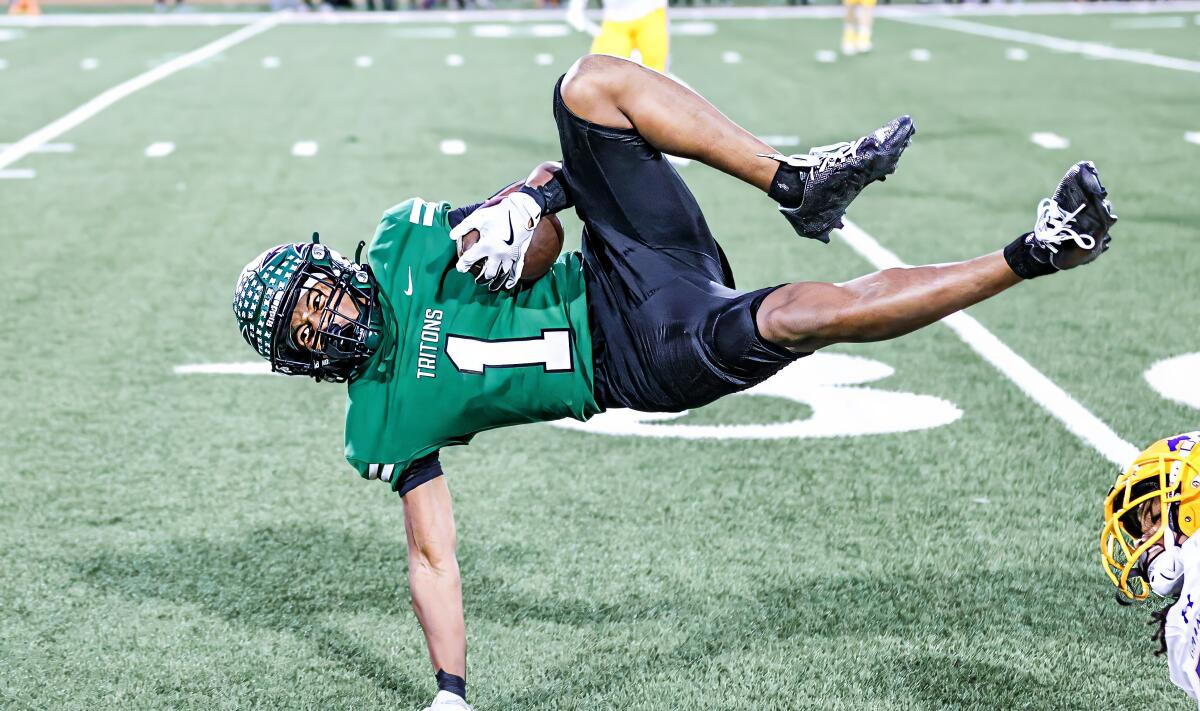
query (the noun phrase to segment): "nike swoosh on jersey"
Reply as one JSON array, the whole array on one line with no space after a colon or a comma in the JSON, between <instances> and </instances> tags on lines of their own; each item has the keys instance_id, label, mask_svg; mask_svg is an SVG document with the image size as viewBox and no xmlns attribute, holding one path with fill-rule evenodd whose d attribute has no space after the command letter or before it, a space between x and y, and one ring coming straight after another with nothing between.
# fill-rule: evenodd
<instances>
[{"instance_id":1,"label":"nike swoosh on jersey","mask_svg":"<svg viewBox=\"0 0 1200 711\"><path fill-rule=\"evenodd\" d=\"M410 266L408 269L408 284L407 288L404 293L407 296L411 296L413 292L413 284L411 268Z\"/></svg>"}]
</instances>

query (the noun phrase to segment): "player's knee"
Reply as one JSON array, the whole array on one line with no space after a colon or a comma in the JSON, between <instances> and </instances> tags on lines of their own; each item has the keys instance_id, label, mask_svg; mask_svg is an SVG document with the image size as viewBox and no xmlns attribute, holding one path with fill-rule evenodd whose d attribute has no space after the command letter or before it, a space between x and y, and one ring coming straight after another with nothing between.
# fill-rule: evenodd
<instances>
[{"instance_id":1,"label":"player's knee","mask_svg":"<svg viewBox=\"0 0 1200 711\"><path fill-rule=\"evenodd\" d=\"M614 64L624 61L607 55L591 54L582 57L573 64L566 74L560 89L563 100L575 115L585 116L589 113L594 113L603 106L610 106L614 104L612 75Z\"/></svg>"},{"instance_id":2,"label":"player's knee","mask_svg":"<svg viewBox=\"0 0 1200 711\"><path fill-rule=\"evenodd\" d=\"M796 350L813 351L840 341L834 334L838 327L839 315L834 311L818 308L798 308L795 303L788 301L773 304L769 298L763 302L756 315L756 325L762 338L777 345Z\"/></svg>"},{"instance_id":3,"label":"player's knee","mask_svg":"<svg viewBox=\"0 0 1200 711\"><path fill-rule=\"evenodd\" d=\"M756 323L761 337L770 342L780 345L788 346L796 341L798 335L796 331L794 320L785 307L769 307L764 303L759 309L756 316Z\"/></svg>"}]
</instances>

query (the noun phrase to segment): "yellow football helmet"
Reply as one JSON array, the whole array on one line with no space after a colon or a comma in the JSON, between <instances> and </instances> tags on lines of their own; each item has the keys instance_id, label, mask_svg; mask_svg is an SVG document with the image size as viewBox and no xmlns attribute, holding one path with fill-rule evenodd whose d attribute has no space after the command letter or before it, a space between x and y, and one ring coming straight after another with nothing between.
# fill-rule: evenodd
<instances>
[{"instance_id":1,"label":"yellow football helmet","mask_svg":"<svg viewBox=\"0 0 1200 711\"><path fill-rule=\"evenodd\" d=\"M1109 578L1121 594L1132 600L1143 600L1150 592L1143 558L1154 546L1161 545L1168 525L1175 535L1193 536L1200 527L1200 430L1160 440L1141 453L1129 468L1119 475L1104 504L1104 523L1100 539L1103 566ZM1146 513L1140 510L1141 506L1156 499L1160 502L1161 519L1151 534L1147 536L1142 526Z\"/></svg>"}]
</instances>

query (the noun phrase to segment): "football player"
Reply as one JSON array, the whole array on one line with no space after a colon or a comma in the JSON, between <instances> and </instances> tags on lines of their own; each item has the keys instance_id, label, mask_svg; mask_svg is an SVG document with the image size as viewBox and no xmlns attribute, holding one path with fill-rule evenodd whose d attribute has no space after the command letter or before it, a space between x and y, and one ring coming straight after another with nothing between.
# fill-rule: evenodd
<instances>
[{"instance_id":1,"label":"football player","mask_svg":"<svg viewBox=\"0 0 1200 711\"><path fill-rule=\"evenodd\" d=\"M1106 499L1101 540L1102 563L1109 578L1118 590L1118 601L1144 600L1152 594L1170 600L1169 606L1152 614L1159 626L1153 638L1161 645L1156 654L1167 654L1170 679L1194 699L1200 700L1200 677L1196 674L1200 658L1200 536L1194 535L1200 526L1200 430L1160 440L1144 451L1126 471L1120 474Z\"/></svg>"},{"instance_id":2,"label":"football player","mask_svg":"<svg viewBox=\"0 0 1200 711\"><path fill-rule=\"evenodd\" d=\"M843 54L849 56L857 54L870 52L873 48L872 36L873 16L877 0L843 0L845 8L841 49Z\"/></svg>"},{"instance_id":3,"label":"football player","mask_svg":"<svg viewBox=\"0 0 1200 711\"><path fill-rule=\"evenodd\" d=\"M669 40L666 0L603 0L603 20L589 52L631 58L635 49L640 56L643 65L665 74L669 61ZM570 0L567 12L567 22L579 32L586 32L590 28L585 12L589 0Z\"/></svg>"},{"instance_id":4,"label":"football player","mask_svg":"<svg viewBox=\"0 0 1200 711\"><path fill-rule=\"evenodd\" d=\"M245 340L278 372L349 384L345 432L347 461L366 479L381 481L403 497L411 596L440 686L432 709L467 708L465 628L451 499L437 454L445 446L466 444L481 430L569 417L584 420L609 407L672 412L698 407L761 382L795 360L833 343L887 340L918 329L1019 283L1093 261L1106 249L1114 220L1094 165L1076 164L1039 208L1035 228L996 252L963 262L883 271L841 284L800 282L745 291L735 288L729 265L692 194L663 154L696 158L766 192L799 235L825 242L859 192L893 172L915 129L907 116L855 140L786 157L733 123L698 95L662 74L614 57L591 55L579 60L557 84L552 98L563 160L497 201L460 207L411 199L384 212L365 262L347 260L318 242L274 246L247 265L236 285L233 308ZM541 218L572 206L585 224L581 252L565 253L537 282L520 283L525 252ZM460 257L457 244L474 231L479 239Z\"/></svg>"}]
</instances>

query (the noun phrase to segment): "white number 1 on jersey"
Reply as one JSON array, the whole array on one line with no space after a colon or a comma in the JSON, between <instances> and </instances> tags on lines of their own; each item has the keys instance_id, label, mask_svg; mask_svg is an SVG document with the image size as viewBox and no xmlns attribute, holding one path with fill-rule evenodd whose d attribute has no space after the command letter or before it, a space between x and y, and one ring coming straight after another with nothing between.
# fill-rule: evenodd
<instances>
[{"instance_id":1,"label":"white number 1 on jersey","mask_svg":"<svg viewBox=\"0 0 1200 711\"><path fill-rule=\"evenodd\" d=\"M542 366L545 372L568 372L573 370L569 329L543 330L541 337L516 339L484 340L448 334L446 341L446 354L459 372L482 374L487 367L511 367Z\"/></svg>"}]
</instances>

